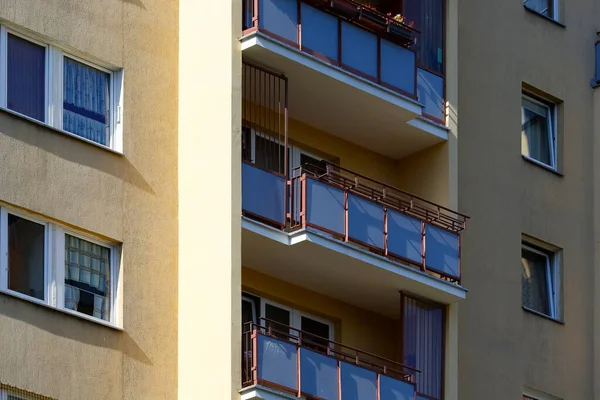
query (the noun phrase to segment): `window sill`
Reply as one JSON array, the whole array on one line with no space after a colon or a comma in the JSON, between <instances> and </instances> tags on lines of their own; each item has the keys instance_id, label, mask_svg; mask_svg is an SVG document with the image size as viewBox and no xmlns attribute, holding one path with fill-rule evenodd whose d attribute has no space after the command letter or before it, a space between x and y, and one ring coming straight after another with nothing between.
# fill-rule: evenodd
<instances>
[{"instance_id":1,"label":"window sill","mask_svg":"<svg viewBox=\"0 0 600 400\"><path fill-rule=\"evenodd\" d=\"M79 136L65 130L57 128L46 123L35 119L7 108L0 108L0 110L7 113L44 127L56 132L63 134L76 139L87 143L102 149L108 152L116 154L121 156L124 154L121 152L113 149L109 147Z\"/></svg>"},{"instance_id":2,"label":"window sill","mask_svg":"<svg viewBox=\"0 0 600 400\"><path fill-rule=\"evenodd\" d=\"M564 320L562 320L552 317L540 312L536 311L525 306L522 306L523 310L529 313L531 313L541 317L562 325L566 324L565 323Z\"/></svg>"},{"instance_id":3,"label":"window sill","mask_svg":"<svg viewBox=\"0 0 600 400\"><path fill-rule=\"evenodd\" d=\"M566 28L566 25L552 18L546 16L536 11L525 5L522 6L527 10L527 11L553 23L558 26L564 28Z\"/></svg>"},{"instance_id":4,"label":"window sill","mask_svg":"<svg viewBox=\"0 0 600 400\"><path fill-rule=\"evenodd\" d=\"M564 174L560 172L556 169L550 166L539 161L522 154L522 158L526 161L536 165L549 171L561 177L564 177Z\"/></svg>"},{"instance_id":5,"label":"window sill","mask_svg":"<svg viewBox=\"0 0 600 400\"><path fill-rule=\"evenodd\" d=\"M61 309L50 305L43 301L36 298L32 297L10 290L0 290L0 294L8 296L15 298L55 311L75 317L84 320L100 325L107 327L114 330L123 332L125 330L109 322L83 314L71 310L65 309Z\"/></svg>"}]
</instances>

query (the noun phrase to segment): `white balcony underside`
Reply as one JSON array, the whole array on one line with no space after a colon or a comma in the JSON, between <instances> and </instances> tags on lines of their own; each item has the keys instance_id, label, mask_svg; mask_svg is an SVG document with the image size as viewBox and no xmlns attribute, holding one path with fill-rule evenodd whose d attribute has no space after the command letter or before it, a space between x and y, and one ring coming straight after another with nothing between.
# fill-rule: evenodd
<instances>
[{"instance_id":1,"label":"white balcony underside","mask_svg":"<svg viewBox=\"0 0 600 400\"><path fill-rule=\"evenodd\" d=\"M274 390L270 388L264 387L260 385L243 388L240 392L241 396L241 400L288 400L297 399L297 397L291 395L286 393Z\"/></svg>"},{"instance_id":2,"label":"white balcony underside","mask_svg":"<svg viewBox=\"0 0 600 400\"><path fill-rule=\"evenodd\" d=\"M386 156L396 159L402 158L448 140L448 129L422 117L422 105L415 100L379 85L292 47L281 43L259 32L254 32L242 38L242 47L244 58L286 76L289 83L289 116L305 123Z\"/></svg>"},{"instance_id":3,"label":"white balcony underside","mask_svg":"<svg viewBox=\"0 0 600 400\"><path fill-rule=\"evenodd\" d=\"M453 303L466 298L466 289L425 273L413 267L396 262L314 230L303 230L287 233L243 217L242 248L242 261L243 265L254 270L297 285L353 305L379 313L392 318L399 318L399 291L406 291L445 304Z\"/></svg>"}]
</instances>

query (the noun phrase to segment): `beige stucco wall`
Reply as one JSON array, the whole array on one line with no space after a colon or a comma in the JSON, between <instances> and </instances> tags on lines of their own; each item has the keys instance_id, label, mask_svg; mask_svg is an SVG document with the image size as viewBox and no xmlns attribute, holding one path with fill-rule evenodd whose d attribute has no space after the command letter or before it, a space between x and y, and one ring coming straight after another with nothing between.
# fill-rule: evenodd
<instances>
[{"instance_id":1,"label":"beige stucco wall","mask_svg":"<svg viewBox=\"0 0 600 400\"><path fill-rule=\"evenodd\" d=\"M4 112L0 110L0 200L115 241L123 243L122 279L123 285L123 332L2 294L0 300L0 382L59 399L175 399L177 391L177 101L177 51L178 23L177 0L83 0L3 0L0 5L0 19L40 35L86 58L125 70L124 113L124 156L115 154Z\"/></svg>"},{"instance_id":2,"label":"beige stucco wall","mask_svg":"<svg viewBox=\"0 0 600 400\"><path fill-rule=\"evenodd\" d=\"M459 6L459 105L460 110L459 171L459 209L473 217L462 241L464 283L470 290L468 300L460 305L459 342L460 390L459 399L519 399L524 385L567 399L593 399L592 384L598 380L593 368L594 308L593 278L595 269L593 254L593 169L594 165L592 92L589 85L594 66L593 47L598 26L597 10L592 0L564 1L564 28L524 10L520 2L502 2L465 0ZM521 307L521 287L520 246L522 232L562 248L564 325L524 312ZM563 177L521 159L520 122L521 90L523 81L562 100L559 125L562 145L559 149Z\"/></svg>"},{"instance_id":3,"label":"beige stucco wall","mask_svg":"<svg viewBox=\"0 0 600 400\"><path fill-rule=\"evenodd\" d=\"M334 322L334 340L345 345L399 362L401 334L399 319L401 314L399 305L397 319L391 319L323 295L285 281L280 280L245 267L242 270L242 289L247 292L261 297L328 320ZM398 305L400 300L398 294Z\"/></svg>"}]
</instances>

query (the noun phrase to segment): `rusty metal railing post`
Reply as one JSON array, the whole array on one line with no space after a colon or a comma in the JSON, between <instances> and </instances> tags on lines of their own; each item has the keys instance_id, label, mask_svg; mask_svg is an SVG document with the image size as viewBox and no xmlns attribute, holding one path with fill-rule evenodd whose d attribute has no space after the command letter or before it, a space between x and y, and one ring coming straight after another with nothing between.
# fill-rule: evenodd
<instances>
[{"instance_id":1,"label":"rusty metal railing post","mask_svg":"<svg viewBox=\"0 0 600 400\"><path fill-rule=\"evenodd\" d=\"M303 229L306 229L307 223L307 201L306 196L307 198L307 178L306 173L303 173L301 177L301 210L300 214L301 218L302 226Z\"/></svg>"},{"instance_id":2,"label":"rusty metal railing post","mask_svg":"<svg viewBox=\"0 0 600 400\"><path fill-rule=\"evenodd\" d=\"M348 243L349 237L349 207L348 192L346 189L344 192L344 241Z\"/></svg>"},{"instance_id":3,"label":"rusty metal railing post","mask_svg":"<svg viewBox=\"0 0 600 400\"><path fill-rule=\"evenodd\" d=\"M297 396L298 398L302 397L301 382L301 356L302 336L302 332L298 331L297 357Z\"/></svg>"},{"instance_id":4,"label":"rusty metal railing post","mask_svg":"<svg viewBox=\"0 0 600 400\"><path fill-rule=\"evenodd\" d=\"M424 272L426 269L426 225L424 221L421 221L421 226L422 246L421 252L422 258L422 263L421 268Z\"/></svg>"},{"instance_id":5,"label":"rusty metal railing post","mask_svg":"<svg viewBox=\"0 0 600 400\"><path fill-rule=\"evenodd\" d=\"M258 384L258 351L257 346L258 342L257 338L258 336L258 332L256 328L255 328L252 333L252 380L254 385Z\"/></svg>"},{"instance_id":6,"label":"rusty metal railing post","mask_svg":"<svg viewBox=\"0 0 600 400\"><path fill-rule=\"evenodd\" d=\"M384 255L388 257L388 211L387 207L383 207L384 211L384 227L383 231L384 237Z\"/></svg>"},{"instance_id":7,"label":"rusty metal railing post","mask_svg":"<svg viewBox=\"0 0 600 400\"><path fill-rule=\"evenodd\" d=\"M458 260L457 269L458 283L460 286L462 277L461 264L462 258L461 253L462 249L461 248L461 243L462 239L460 233L458 236L457 234L458 240Z\"/></svg>"},{"instance_id":8,"label":"rusty metal railing post","mask_svg":"<svg viewBox=\"0 0 600 400\"><path fill-rule=\"evenodd\" d=\"M340 400L341 400L342 396L342 392L341 375L341 361L339 360L337 360L337 370L338 388L338 394L337 399Z\"/></svg>"},{"instance_id":9,"label":"rusty metal railing post","mask_svg":"<svg viewBox=\"0 0 600 400\"><path fill-rule=\"evenodd\" d=\"M253 16L252 20L254 28L256 28L257 29L259 25L259 17L258 13L259 7L259 1L261 0L253 0Z\"/></svg>"}]
</instances>

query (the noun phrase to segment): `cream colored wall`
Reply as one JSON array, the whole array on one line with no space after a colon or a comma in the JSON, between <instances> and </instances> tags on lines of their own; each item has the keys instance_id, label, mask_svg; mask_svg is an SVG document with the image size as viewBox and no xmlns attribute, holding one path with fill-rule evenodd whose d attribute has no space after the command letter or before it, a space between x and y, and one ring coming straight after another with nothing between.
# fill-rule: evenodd
<instances>
[{"instance_id":1,"label":"cream colored wall","mask_svg":"<svg viewBox=\"0 0 600 400\"><path fill-rule=\"evenodd\" d=\"M123 332L5 295L0 293L0 377L2 383L63 400L100 399L175 399L177 390L177 112L177 64L178 12L175 0L27 0L5 0L0 7L0 19L48 38L89 59L125 69L124 116L124 155L120 156L12 115L0 110L0 200L123 243L122 281L123 285Z\"/></svg>"},{"instance_id":2,"label":"cream colored wall","mask_svg":"<svg viewBox=\"0 0 600 400\"><path fill-rule=\"evenodd\" d=\"M258 272L246 267L242 267L242 289L247 292L329 320L334 322L334 335L336 341L348 346L393 360L399 360L400 328L399 321L387 318L292 284Z\"/></svg>"},{"instance_id":3,"label":"cream colored wall","mask_svg":"<svg viewBox=\"0 0 600 400\"><path fill-rule=\"evenodd\" d=\"M592 97L589 84L594 68L594 46L598 24L598 9L593 0L563 1L566 29L525 10L520 1L504 2L464 0L459 7L459 106L460 110L459 171L459 208L472 217L462 242L463 284L470 289L467 301L460 305L459 346L459 398L467 400L520 398L522 387L526 385L564 399L594 399L593 386L598 379L593 367L593 323L595 319L593 278L597 267L594 262L593 179L595 160ZM522 232L562 248L564 325L523 311L521 307L521 275L520 248ZM560 130L564 136L559 152L564 177L521 159L520 124L521 89L523 81L562 100Z\"/></svg>"},{"instance_id":4,"label":"cream colored wall","mask_svg":"<svg viewBox=\"0 0 600 400\"><path fill-rule=\"evenodd\" d=\"M178 395L178 399L238 399L241 382L241 157L241 52L238 39L241 34L241 1L217 1L210 3L194 0L180 0L179 106L179 256Z\"/></svg>"},{"instance_id":5,"label":"cream colored wall","mask_svg":"<svg viewBox=\"0 0 600 400\"><path fill-rule=\"evenodd\" d=\"M294 119L289 119L289 143L311 152L316 156L328 159L339 164L343 167L376 180L404 190L439 204L451 207L456 207L456 166L449 168L456 163L456 140L454 136L455 129L450 133L451 141L439 144L399 160L395 160L374 152L343 139L333 133L323 131ZM246 101L243 107L253 107L244 113L251 123L261 124L261 121L277 121L280 117L274 113L270 113ZM283 127L280 132L270 132L271 136L283 135ZM451 114L456 116L455 109Z\"/></svg>"}]
</instances>

